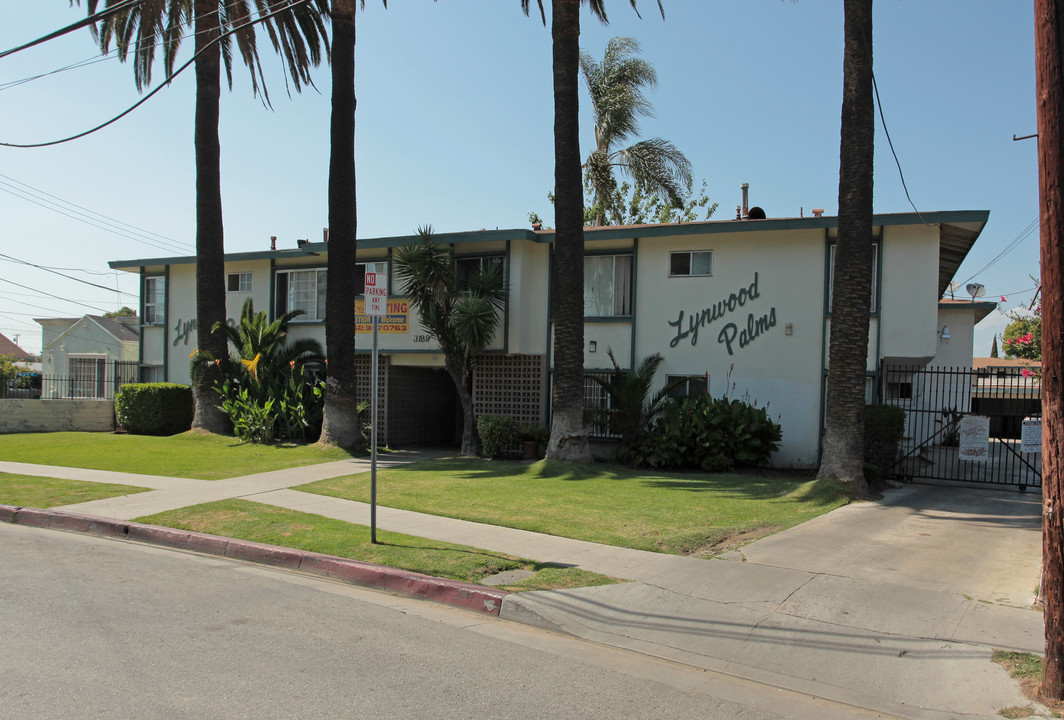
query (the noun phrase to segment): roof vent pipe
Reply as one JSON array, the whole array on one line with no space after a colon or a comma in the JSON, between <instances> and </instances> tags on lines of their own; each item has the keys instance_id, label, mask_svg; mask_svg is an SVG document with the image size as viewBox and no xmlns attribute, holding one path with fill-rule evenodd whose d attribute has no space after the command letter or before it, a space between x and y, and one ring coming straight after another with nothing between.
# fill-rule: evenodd
<instances>
[{"instance_id":1,"label":"roof vent pipe","mask_svg":"<svg viewBox=\"0 0 1064 720\"><path fill-rule=\"evenodd\" d=\"M323 239L324 243L328 243L329 241L329 228L323 228Z\"/></svg>"},{"instance_id":2,"label":"roof vent pipe","mask_svg":"<svg viewBox=\"0 0 1064 720\"><path fill-rule=\"evenodd\" d=\"M825 209L819 208L813 208L811 211L814 217L815 217L819 218L823 216L824 210Z\"/></svg>"},{"instance_id":3,"label":"roof vent pipe","mask_svg":"<svg viewBox=\"0 0 1064 720\"><path fill-rule=\"evenodd\" d=\"M270 250L272 251L276 251L276 247L277 237L275 236L271 236L270 239Z\"/></svg>"},{"instance_id":4,"label":"roof vent pipe","mask_svg":"<svg viewBox=\"0 0 1064 720\"><path fill-rule=\"evenodd\" d=\"M741 187L742 193L742 215L743 219L748 218L748 207L749 209L748 197L749 183L742 183Z\"/></svg>"}]
</instances>

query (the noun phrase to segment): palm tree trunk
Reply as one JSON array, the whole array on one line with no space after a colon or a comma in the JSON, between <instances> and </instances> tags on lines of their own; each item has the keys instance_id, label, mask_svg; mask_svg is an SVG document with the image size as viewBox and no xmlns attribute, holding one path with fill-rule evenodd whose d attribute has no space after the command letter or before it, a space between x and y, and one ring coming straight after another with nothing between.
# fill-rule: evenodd
<instances>
[{"instance_id":1,"label":"palm tree trunk","mask_svg":"<svg viewBox=\"0 0 1064 720\"><path fill-rule=\"evenodd\" d=\"M220 43L214 42L195 62L197 88L195 118L197 253L196 280L197 340L199 349L210 353L217 358L226 357L228 348L224 333L211 331L216 323L225 321L224 248L220 177L219 109L220 101ZM220 374L217 366L212 363L198 376L193 428L215 433L229 432L230 427L227 419L219 407L220 399L213 387ZM216 0L195 0L195 48L198 53L219 37L218 9Z\"/></svg>"},{"instance_id":2,"label":"palm tree trunk","mask_svg":"<svg viewBox=\"0 0 1064 720\"><path fill-rule=\"evenodd\" d=\"M838 236L833 279L824 444L819 476L837 478L849 484L855 497L867 495L868 489L863 472L865 383L868 350L873 248L872 230L874 147L874 114L872 72L872 0L845 0L844 91L841 124Z\"/></svg>"},{"instance_id":3,"label":"palm tree trunk","mask_svg":"<svg viewBox=\"0 0 1064 720\"><path fill-rule=\"evenodd\" d=\"M552 0L552 28L555 113L555 216L557 225L554 258L554 290L552 300L554 327L554 376L552 429L546 457L553 459L591 461L587 429L583 421L583 332L583 268L584 264L583 205L578 115L579 21L580 0Z\"/></svg>"},{"instance_id":4,"label":"palm tree trunk","mask_svg":"<svg viewBox=\"0 0 1064 720\"><path fill-rule=\"evenodd\" d=\"M356 327L354 314L355 290L352 275L355 268L357 213L356 204L354 139L356 101L354 88L355 0L334 0L331 14L333 34L331 71L332 75L332 110L330 139L331 143L329 177L329 259L327 271L326 349L328 360L323 427L320 442L344 447L359 448L362 442L357 409L357 382L355 365Z\"/></svg>"},{"instance_id":5,"label":"palm tree trunk","mask_svg":"<svg viewBox=\"0 0 1064 720\"><path fill-rule=\"evenodd\" d=\"M445 364L448 372L451 376L457 390L462 411L463 430L462 435L461 451L464 455L475 457L479 455L481 450L481 443L477 429L475 408L473 400L472 387L472 373L449 362Z\"/></svg>"}]
</instances>

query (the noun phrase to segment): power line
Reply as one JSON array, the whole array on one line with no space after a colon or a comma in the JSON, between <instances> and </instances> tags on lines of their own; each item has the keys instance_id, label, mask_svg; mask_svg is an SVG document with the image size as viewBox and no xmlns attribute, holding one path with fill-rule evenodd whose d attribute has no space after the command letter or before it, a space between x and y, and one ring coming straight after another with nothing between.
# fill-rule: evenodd
<instances>
[{"instance_id":1,"label":"power line","mask_svg":"<svg viewBox=\"0 0 1064 720\"><path fill-rule=\"evenodd\" d=\"M68 212L64 209L50 205L49 201L34 197L17 188L11 189L10 185L1 181L0 184L7 187L0 187L0 191L8 194L69 218L133 241L169 252L187 252L186 248L176 248L165 245L159 241L138 237L115 227L107 227L107 225L75 211Z\"/></svg>"},{"instance_id":2,"label":"power line","mask_svg":"<svg viewBox=\"0 0 1064 720\"><path fill-rule=\"evenodd\" d=\"M27 192L21 188L25 188L65 205L102 219L107 224L112 224L118 229L126 230L117 226L122 226L136 232L136 234L144 235L147 240L162 242L178 247L184 247L190 249L194 247L191 243L180 241L161 234L138 227L84 207L47 192L4 174L0 172L0 177L10 181L21 187L14 189L20 192ZM0 183L12 188L10 184L0 181Z\"/></svg>"},{"instance_id":3,"label":"power line","mask_svg":"<svg viewBox=\"0 0 1064 720\"><path fill-rule=\"evenodd\" d=\"M5 57L54 39L74 31L94 24L98 21L104 19L109 16L123 11L141 3L144 0L125 0L125 1L82 19L72 24L15 48L0 52L0 58Z\"/></svg>"},{"instance_id":4,"label":"power line","mask_svg":"<svg viewBox=\"0 0 1064 720\"><path fill-rule=\"evenodd\" d=\"M1038 227L1039 219L1037 216L996 256L979 270L974 273L961 284L965 284L1001 260L1004 256L1012 251Z\"/></svg>"},{"instance_id":5,"label":"power line","mask_svg":"<svg viewBox=\"0 0 1064 720\"><path fill-rule=\"evenodd\" d=\"M98 288L121 295L125 295L128 297L138 297L138 296L127 293L111 288L74 277L48 268L37 264L15 258L6 254L0 253L0 257L15 262L40 269L53 274L87 285Z\"/></svg>"},{"instance_id":6,"label":"power line","mask_svg":"<svg viewBox=\"0 0 1064 720\"><path fill-rule=\"evenodd\" d=\"M116 122L132 112L146 102L163 89L169 86L174 78L194 63L199 56L204 53L213 45L219 43L225 38L240 31L249 26L257 24L300 5L305 4L311 0L294 0L294 2L265 14L261 14L256 18L238 26L234 27L212 40L208 44L174 72L166 77L165 81L132 106L109 120L83 132L58 140L39 143L24 144L0 142L0 147L27 148L35 148L52 146L76 140L96 132Z\"/></svg>"},{"instance_id":7,"label":"power line","mask_svg":"<svg viewBox=\"0 0 1064 720\"><path fill-rule=\"evenodd\" d=\"M75 62L51 71L0 84L0 92L9 89L53 75L68 71L119 58L119 49L107 50L80 61ZM183 40L193 37L198 33L193 32L179 37L174 40L163 40L145 47L155 48L171 42ZM221 8L204 13L203 17L220 14ZM205 30L200 32L205 33L211 31Z\"/></svg>"},{"instance_id":8,"label":"power line","mask_svg":"<svg viewBox=\"0 0 1064 720\"><path fill-rule=\"evenodd\" d=\"M71 300L55 295L41 291L37 291L42 295L63 301L72 303L84 306L102 313L107 312L107 311L95 306L80 302ZM0 278L0 282L8 283L29 290L36 290L34 288L2 278Z\"/></svg>"}]
</instances>

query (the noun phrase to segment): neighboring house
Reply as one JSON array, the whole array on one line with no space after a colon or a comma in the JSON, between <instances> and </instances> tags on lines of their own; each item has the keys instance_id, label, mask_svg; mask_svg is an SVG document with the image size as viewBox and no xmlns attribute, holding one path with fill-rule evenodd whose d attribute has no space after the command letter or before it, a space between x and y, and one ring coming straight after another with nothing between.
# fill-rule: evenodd
<instances>
[{"instance_id":1,"label":"neighboring house","mask_svg":"<svg viewBox=\"0 0 1064 720\"><path fill-rule=\"evenodd\" d=\"M86 315L80 318L39 318L34 321L42 326L42 338L43 398L112 398L118 385L138 380L140 317L113 318L94 315Z\"/></svg>"},{"instance_id":2,"label":"neighboring house","mask_svg":"<svg viewBox=\"0 0 1064 720\"><path fill-rule=\"evenodd\" d=\"M771 460L776 466L814 467L818 464L828 359L831 281L838 218L820 216L585 229L585 368L589 371L611 371L607 349L627 368L654 352L664 357L658 382L686 377L685 391L728 395L765 406L783 428L783 444ZM988 220L987 211L882 214L874 216L875 260L867 369L868 400L874 400L884 367L961 363L971 365L973 325L989 311L984 303L957 304L939 300ZM548 421L553 350L550 302L554 231L514 229L440 234L437 239L452 246L460 269L488 262L502 262L510 293L495 340L476 370L474 396L479 412L510 415L522 422ZM382 434L391 445L454 441L456 409L453 388L443 368L443 356L418 321L394 279L391 250L415 240L413 236L361 239L351 280L360 286L368 263L391 277L388 316L380 325ZM273 317L296 308L305 312L293 324L292 337L312 337L324 343L325 285L328 243L301 243L298 248L229 254L226 258L227 317L235 318L248 297ZM110 267L140 274L142 327L139 361L142 379L189 382L189 355L195 348L195 257L111 261ZM371 344L370 326L359 299L356 305L363 397L369 393L367 352ZM589 397L598 386L588 382Z\"/></svg>"},{"instance_id":3,"label":"neighboring house","mask_svg":"<svg viewBox=\"0 0 1064 720\"><path fill-rule=\"evenodd\" d=\"M0 356L4 356L13 357L17 362L30 363L36 361L36 356L23 350L15 343L1 333L0 334Z\"/></svg>"}]
</instances>

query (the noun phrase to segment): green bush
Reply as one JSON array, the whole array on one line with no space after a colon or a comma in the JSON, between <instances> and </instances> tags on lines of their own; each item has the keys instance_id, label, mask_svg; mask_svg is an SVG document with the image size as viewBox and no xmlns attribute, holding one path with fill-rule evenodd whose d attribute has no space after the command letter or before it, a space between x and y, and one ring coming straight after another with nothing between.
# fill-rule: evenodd
<instances>
[{"instance_id":1,"label":"green bush","mask_svg":"<svg viewBox=\"0 0 1064 720\"><path fill-rule=\"evenodd\" d=\"M324 400L324 380L313 378L304 365L293 363L288 370L268 377L262 374L257 378L227 371L235 363L223 363L223 379L216 387L221 397L221 408L233 423L234 433L243 442L270 444L276 441L297 442L314 441L320 433Z\"/></svg>"},{"instance_id":2,"label":"green bush","mask_svg":"<svg viewBox=\"0 0 1064 720\"><path fill-rule=\"evenodd\" d=\"M666 404L659 420L632 442L621 448L620 461L634 465L661 468L695 468L711 472L729 471L736 466L752 467L764 463L777 448L783 434L781 426L770 419L765 408L757 408L743 401L726 398L712 398L708 393L694 397L674 399Z\"/></svg>"},{"instance_id":3,"label":"green bush","mask_svg":"<svg viewBox=\"0 0 1064 720\"><path fill-rule=\"evenodd\" d=\"M517 440L517 423L513 418L505 416L482 415L477 418L477 430L482 443L484 454L491 458L497 458L513 446Z\"/></svg>"},{"instance_id":4,"label":"green bush","mask_svg":"<svg viewBox=\"0 0 1064 720\"><path fill-rule=\"evenodd\" d=\"M529 441L544 445L549 442L550 430L546 425L540 424L520 425L517 430L517 439L520 441Z\"/></svg>"},{"instance_id":5,"label":"green bush","mask_svg":"<svg viewBox=\"0 0 1064 720\"><path fill-rule=\"evenodd\" d=\"M131 383L120 386L115 396L115 406L116 422L130 434L151 435L170 435L190 430L194 411L192 392L189 386L170 383Z\"/></svg>"},{"instance_id":6,"label":"green bush","mask_svg":"<svg viewBox=\"0 0 1064 720\"><path fill-rule=\"evenodd\" d=\"M901 408L892 405L876 404L867 406L865 412L865 460L878 468L883 478L890 478L897 457L898 445L904 437L905 429L905 411Z\"/></svg>"}]
</instances>

